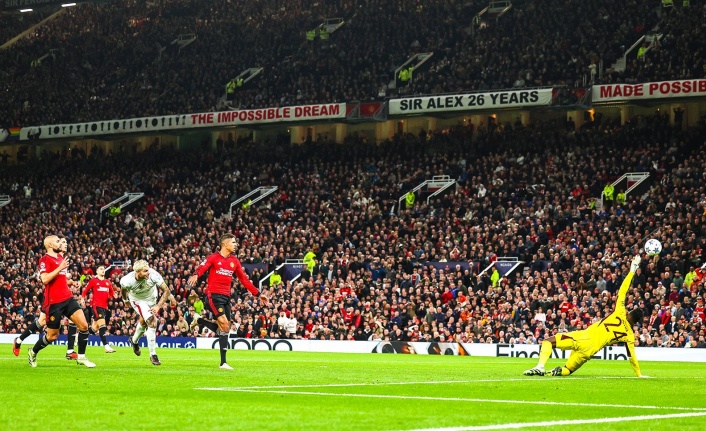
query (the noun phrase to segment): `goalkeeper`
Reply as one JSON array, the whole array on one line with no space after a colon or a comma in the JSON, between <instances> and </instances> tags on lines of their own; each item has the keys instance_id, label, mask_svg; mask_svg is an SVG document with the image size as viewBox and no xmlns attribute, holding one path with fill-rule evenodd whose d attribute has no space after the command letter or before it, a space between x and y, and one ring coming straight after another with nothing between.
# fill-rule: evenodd
<instances>
[{"instance_id":1,"label":"goalkeeper","mask_svg":"<svg viewBox=\"0 0 706 431\"><path fill-rule=\"evenodd\" d=\"M626 314L625 304L626 296L635 272L639 266L641 260L639 256L635 256L630 266L630 271L622 283L619 290L615 308L613 313L584 330L570 332L556 335L544 340L541 345L539 361L536 367L525 371L524 375L530 376L537 375L568 376L577 370L604 347L618 343L626 343L627 353L630 363L637 377L648 377L641 374L640 368L635 353L635 340L633 326L642 322L644 316L642 310L637 308ZM553 348L572 351L565 365L553 369L545 373L545 364L550 357Z\"/></svg>"}]
</instances>

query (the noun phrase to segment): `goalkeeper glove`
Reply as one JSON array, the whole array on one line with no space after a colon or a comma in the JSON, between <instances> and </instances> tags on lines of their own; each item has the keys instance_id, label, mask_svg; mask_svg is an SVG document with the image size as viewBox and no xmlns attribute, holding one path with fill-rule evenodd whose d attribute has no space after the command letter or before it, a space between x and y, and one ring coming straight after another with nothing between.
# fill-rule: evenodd
<instances>
[{"instance_id":1,"label":"goalkeeper glove","mask_svg":"<svg viewBox=\"0 0 706 431\"><path fill-rule=\"evenodd\" d=\"M636 272L636 271L639 267L641 260L640 256L635 256L630 266L630 272Z\"/></svg>"}]
</instances>

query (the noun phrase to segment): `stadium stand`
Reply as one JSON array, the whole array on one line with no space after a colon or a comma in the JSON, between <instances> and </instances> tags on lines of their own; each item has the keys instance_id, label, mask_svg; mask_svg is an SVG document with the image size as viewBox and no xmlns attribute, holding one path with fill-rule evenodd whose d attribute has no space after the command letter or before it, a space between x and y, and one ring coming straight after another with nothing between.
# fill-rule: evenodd
<instances>
[{"instance_id":1,"label":"stadium stand","mask_svg":"<svg viewBox=\"0 0 706 431\"><path fill-rule=\"evenodd\" d=\"M230 104L232 108L271 107L312 103L381 99L396 94L423 94L547 85L585 86L593 82L651 81L673 77L689 78L704 76L701 39L698 35L704 11L695 5L685 13L679 6L668 16L638 0L617 3L606 0L567 0L546 5L542 2L517 0L504 16L477 24L473 18L487 3L479 0L427 2L401 0L333 1L329 2L266 0L255 2L237 2L181 0L160 3L131 1L78 5L0 53L0 88L6 98L0 108L0 123L4 128L229 109L223 105L226 83L247 68L262 67L264 72L238 90ZM659 49L650 50L642 63L629 62L624 73L610 68L626 49L655 28L665 35ZM398 66L411 56L423 52L435 53L428 70L414 71L408 85L400 88L388 87ZM325 39L306 40L306 32L335 16L346 23ZM605 72L592 77L591 66L602 64ZM39 66L32 61L51 53Z\"/></svg>"},{"instance_id":2,"label":"stadium stand","mask_svg":"<svg viewBox=\"0 0 706 431\"><path fill-rule=\"evenodd\" d=\"M0 46L1 46L16 36L43 20L48 14L39 12L36 13L16 15L0 15Z\"/></svg>"},{"instance_id":3,"label":"stadium stand","mask_svg":"<svg viewBox=\"0 0 706 431\"><path fill-rule=\"evenodd\" d=\"M647 52L643 60L634 59L627 64L627 68L624 74L613 73L606 77L616 82L625 82L632 83L636 82L659 81L678 79L701 78L706 76L706 62L704 58L706 47L699 35L703 32L706 19L706 7L695 7L676 8L665 18L658 30L664 33L663 37L653 44L653 49Z\"/></svg>"},{"instance_id":4,"label":"stadium stand","mask_svg":"<svg viewBox=\"0 0 706 431\"><path fill-rule=\"evenodd\" d=\"M60 231L68 237L73 279L89 274L98 265L147 258L165 277L180 303L174 310L166 304L158 330L161 336L194 335L180 322L192 320L193 308L185 281L199 262L216 247L218 235L228 230L238 236L240 259L245 263L265 263L270 270L286 258L300 258L312 250L318 258L312 271L299 280L266 288L272 304L263 310L247 292L231 292L238 336L535 343L553 333L585 327L612 309L614 295L633 254L649 234L660 239L665 247L661 257L645 263L627 301L646 310L639 344L668 347L706 347L702 283L685 284L686 275L706 261L704 242L704 122L686 131L670 126L665 115L638 117L623 126L601 119L579 131L567 130L565 123L475 125L396 136L378 147L352 134L342 146L323 138L301 145L287 146L275 141L255 144L247 140L219 142L218 150L181 153L155 148L139 154L70 151L7 167L0 172L0 191L14 198L1 212L0 318L3 332L20 332L37 311L41 290L35 274L42 236ZM650 171L651 183L642 195L628 195L625 204L597 210L590 205L606 183L629 171ZM399 196L434 173L456 178L459 186L430 203L418 198L412 208L390 213ZM236 213L232 221L220 218L232 199L259 185L278 185L276 196ZM472 262L481 270L501 256L513 256L524 262L522 268L505 279L456 267L454 262ZM125 191L143 191L146 198L100 224L97 209ZM136 320L131 309L115 299L108 324L111 335L129 334ZM115 283L125 269L113 267L108 274ZM251 276L257 284L266 272L256 271ZM296 318L295 333L283 329Z\"/></svg>"}]
</instances>

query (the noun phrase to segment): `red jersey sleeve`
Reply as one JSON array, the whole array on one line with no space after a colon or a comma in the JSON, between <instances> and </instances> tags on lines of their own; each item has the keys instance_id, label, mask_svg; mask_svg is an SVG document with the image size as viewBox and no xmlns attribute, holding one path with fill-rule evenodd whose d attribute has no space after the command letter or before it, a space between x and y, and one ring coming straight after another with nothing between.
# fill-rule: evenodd
<instances>
[{"instance_id":1,"label":"red jersey sleeve","mask_svg":"<svg viewBox=\"0 0 706 431\"><path fill-rule=\"evenodd\" d=\"M196 272L196 273L199 278L203 276L210 268L213 264L213 254L212 254L197 267Z\"/></svg>"},{"instance_id":2,"label":"red jersey sleeve","mask_svg":"<svg viewBox=\"0 0 706 431\"><path fill-rule=\"evenodd\" d=\"M109 299L111 299L115 296L115 292L113 284L110 280L108 283L109 285Z\"/></svg>"},{"instance_id":3,"label":"red jersey sleeve","mask_svg":"<svg viewBox=\"0 0 706 431\"><path fill-rule=\"evenodd\" d=\"M237 276L240 281L246 288L249 292L256 296L260 294L259 290L257 289L249 279L238 259L235 259L235 272Z\"/></svg>"},{"instance_id":4,"label":"red jersey sleeve","mask_svg":"<svg viewBox=\"0 0 706 431\"><path fill-rule=\"evenodd\" d=\"M44 256L39 260L39 274L47 273L47 265Z\"/></svg>"},{"instance_id":5,"label":"red jersey sleeve","mask_svg":"<svg viewBox=\"0 0 706 431\"><path fill-rule=\"evenodd\" d=\"M89 291L91 291L95 286L95 282L94 284L95 279L91 279L87 284L81 294L82 297L86 298Z\"/></svg>"}]
</instances>

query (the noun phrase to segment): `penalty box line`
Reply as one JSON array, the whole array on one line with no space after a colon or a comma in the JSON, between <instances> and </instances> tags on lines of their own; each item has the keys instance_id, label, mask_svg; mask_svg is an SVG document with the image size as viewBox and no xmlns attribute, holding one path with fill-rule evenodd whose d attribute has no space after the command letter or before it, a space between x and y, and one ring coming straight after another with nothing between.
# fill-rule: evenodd
<instances>
[{"instance_id":1,"label":"penalty box line","mask_svg":"<svg viewBox=\"0 0 706 431\"><path fill-rule=\"evenodd\" d=\"M283 395L294 395L317 396L340 397L390 399L434 401L484 403L513 404L562 406L579 407L597 407L631 409L668 410L680 410L694 412L702 412L706 416L706 409L698 408L639 405L631 405L600 403L589 403L545 401L510 400L449 397L414 396L376 394L337 393L321 392L297 391L274 389L253 389L229 387L215 387L207 388L195 388L195 390L216 391L252 393L267 393Z\"/></svg>"},{"instance_id":2,"label":"penalty box line","mask_svg":"<svg viewBox=\"0 0 706 431\"><path fill-rule=\"evenodd\" d=\"M706 416L706 412L693 412L691 413L680 413L657 415L647 415L605 418L564 420L523 423L513 423L490 425L453 427L427 428L423 429L405 430L406 431L475 431L498 430L545 427L564 426L588 424L616 423L625 422L655 420L662 420L678 418L695 417Z\"/></svg>"}]
</instances>

